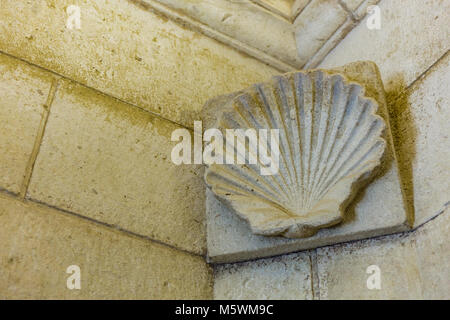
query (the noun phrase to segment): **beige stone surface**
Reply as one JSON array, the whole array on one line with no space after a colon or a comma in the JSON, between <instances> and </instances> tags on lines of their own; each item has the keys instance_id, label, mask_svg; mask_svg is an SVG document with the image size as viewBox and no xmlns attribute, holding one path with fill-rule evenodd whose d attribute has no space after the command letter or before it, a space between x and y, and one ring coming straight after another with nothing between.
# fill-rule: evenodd
<instances>
[{"instance_id":1,"label":"beige stone surface","mask_svg":"<svg viewBox=\"0 0 450 320\"><path fill-rule=\"evenodd\" d=\"M290 19L293 5L294 5L295 0L250 0L253 2L260 5L265 8L273 12L282 16L287 19Z\"/></svg>"},{"instance_id":2,"label":"beige stone surface","mask_svg":"<svg viewBox=\"0 0 450 320\"><path fill-rule=\"evenodd\" d=\"M450 235L450 212L447 204L445 208L440 211L437 217L410 233L385 237L380 239L362 241L317 249L317 268L319 277L320 299L449 299L450 295ZM369 275L366 271L369 265L377 265L381 272L381 290L369 290L366 285Z\"/></svg>"},{"instance_id":3,"label":"beige stone surface","mask_svg":"<svg viewBox=\"0 0 450 320\"><path fill-rule=\"evenodd\" d=\"M297 253L278 257L240 263L216 266L214 272L214 299L251 299L263 300L276 299L312 299L311 278L310 269L311 271L310 259L308 253Z\"/></svg>"},{"instance_id":4,"label":"beige stone surface","mask_svg":"<svg viewBox=\"0 0 450 320\"><path fill-rule=\"evenodd\" d=\"M346 37L325 59L318 67L328 68L359 60L370 60L375 62L379 67L387 93L394 94L410 84L421 74L425 71L450 48L450 29L447 24L450 19L450 5L449 1L432 0L428 1L416 0L395 1L383 0L378 3L381 11L381 30L369 30L366 25L366 19L362 20L360 24L351 31Z\"/></svg>"},{"instance_id":5,"label":"beige stone surface","mask_svg":"<svg viewBox=\"0 0 450 320\"><path fill-rule=\"evenodd\" d=\"M328 54L332 49L336 47L347 34L354 28L357 23L352 17L348 17L346 21L329 37L315 54L310 58L303 68L308 69L316 68Z\"/></svg>"},{"instance_id":6,"label":"beige stone surface","mask_svg":"<svg viewBox=\"0 0 450 320\"><path fill-rule=\"evenodd\" d=\"M204 184L202 180L203 170L199 165L174 165L171 160L171 151L176 142L171 142L171 134L178 126L153 116L149 113L68 81L62 81L53 103L42 144L36 162L30 184L28 197L132 232L152 238L185 250L203 254L205 246L204 207Z\"/></svg>"},{"instance_id":7,"label":"beige stone surface","mask_svg":"<svg viewBox=\"0 0 450 320\"><path fill-rule=\"evenodd\" d=\"M347 19L348 14L336 0L312 0L295 20L294 25L295 35L299 57L304 61L306 61L316 53L327 40Z\"/></svg>"},{"instance_id":8,"label":"beige stone surface","mask_svg":"<svg viewBox=\"0 0 450 320\"><path fill-rule=\"evenodd\" d=\"M13 193L19 193L24 180L26 169L28 165L38 131L45 105L50 89L53 78L49 74L27 64L0 53L0 188L5 189Z\"/></svg>"},{"instance_id":9,"label":"beige stone surface","mask_svg":"<svg viewBox=\"0 0 450 320\"><path fill-rule=\"evenodd\" d=\"M273 66L279 66L285 71L301 66L304 62L299 59L292 31L292 26L290 21L268 11L259 5L248 1L210 0L156 0L161 3L179 12L180 19L192 20L198 23L200 31L229 45L245 51L263 61L267 60ZM155 0L149 0L144 1L150 5L155 5Z\"/></svg>"},{"instance_id":10,"label":"beige stone surface","mask_svg":"<svg viewBox=\"0 0 450 320\"><path fill-rule=\"evenodd\" d=\"M360 20L358 19L362 19L367 13L367 10L369 6L378 4L381 0L342 0L342 4L349 10L352 12L354 18Z\"/></svg>"},{"instance_id":11,"label":"beige stone surface","mask_svg":"<svg viewBox=\"0 0 450 320\"><path fill-rule=\"evenodd\" d=\"M448 54L429 70L425 76L415 83L398 99L390 104L395 113L395 121L396 143L405 181L408 188L408 196L413 198L415 212L415 226L422 224L438 213L450 199L450 118L450 94L449 90L450 76L450 55Z\"/></svg>"},{"instance_id":12,"label":"beige stone surface","mask_svg":"<svg viewBox=\"0 0 450 320\"><path fill-rule=\"evenodd\" d=\"M195 256L148 241L142 240L94 223L31 203L25 204L8 196L0 195L0 237L2 245L0 247L0 299L208 299L212 298L212 272L201 257ZM65 272L70 265L79 265L81 273L81 290L69 290L66 285L69 275Z\"/></svg>"},{"instance_id":13,"label":"beige stone surface","mask_svg":"<svg viewBox=\"0 0 450 320\"><path fill-rule=\"evenodd\" d=\"M378 114L383 117L387 125L384 138L388 144L382 164L376 176L370 183L363 192L359 193L347 209L342 223L334 227L320 230L316 235L302 239L285 239L278 237L268 237L253 235L246 222L236 216L230 209L225 206L208 190L206 200L208 260L215 263L233 262L282 254L342 242L366 238L408 230L411 223L411 211L406 209L398 167L394 150L389 125L389 117L386 106L382 84L375 64L368 62L360 62L347 65L329 72L343 73L350 80L359 82L365 87L367 96L375 99L379 103Z\"/></svg>"},{"instance_id":14,"label":"beige stone surface","mask_svg":"<svg viewBox=\"0 0 450 320\"><path fill-rule=\"evenodd\" d=\"M343 0L341 3L343 7L348 13L346 21L339 26L334 33L332 33L315 53L310 57L308 61L303 67L303 69L307 69L316 68L335 47L339 45L339 44L352 29L359 24L359 20L365 17L367 13L367 8L372 5L376 4L381 0L367 0L363 1L359 0Z\"/></svg>"},{"instance_id":15,"label":"beige stone surface","mask_svg":"<svg viewBox=\"0 0 450 320\"><path fill-rule=\"evenodd\" d=\"M414 244L408 235L395 235L373 240L368 240L317 249L317 265L320 293L320 299L422 299L420 270L417 263L418 259ZM381 289L368 289L367 280L373 273L367 273L367 268L373 265L378 266L380 271Z\"/></svg>"},{"instance_id":16,"label":"beige stone surface","mask_svg":"<svg viewBox=\"0 0 450 320\"><path fill-rule=\"evenodd\" d=\"M295 20L296 17L303 11L305 7L309 4L310 0L294 0L291 9L291 19Z\"/></svg>"},{"instance_id":17,"label":"beige stone surface","mask_svg":"<svg viewBox=\"0 0 450 320\"><path fill-rule=\"evenodd\" d=\"M157 113L168 119L190 126L206 100L220 94L238 90L255 82L265 80L278 71L256 60L238 52L210 38L189 30L130 1L124 0L115 1L97 0L91 1L53 0L19 1L7 0L2 2L0 13L0 50L24 59L109 94ZM66 29L67 7L75 4L80 7L81 19L81 29Z\"/></svg>"},{"instance_id":18,"label":"beige stone surface","mask_svg":"<svg viewBox=\"0 0 450 320\"><path fill-rule=\"evenodd\" d=\"M414 234L414 238L418 255L418 265L420 272L422 283L422 294L424 299L450 299L450 208L450 202L445 207L436 218L418 229Z\"/></svg>"},{"instance_id":19,"label":"beige stone surface","mask_svg":"<svg viewBox=\"0 0 450 320\"><path fill-rule=\"evenodd\" d=\"M348 9L352 11L356 10L364 1L365 0L342 0L342 2L346 7Z\"/></svg>"},{"instance_id":20,"label":"beige stone surface","mask_svg":"<svg viewBox=\"0 0 450 320\"><path fill-rule=\"evenodd\" d=\"M361 2L357 8L353 9L352 13L355 19L359 20L362 19L369 13L368 10L369 7L374 5L378 5L382 0L366 0L362 1L362 2L358 0L342 0L347 2L350 3L354 1L353 5L350 4L350 7L354 7L354 6L357 2Z\"/></svg>"}]
</instances>

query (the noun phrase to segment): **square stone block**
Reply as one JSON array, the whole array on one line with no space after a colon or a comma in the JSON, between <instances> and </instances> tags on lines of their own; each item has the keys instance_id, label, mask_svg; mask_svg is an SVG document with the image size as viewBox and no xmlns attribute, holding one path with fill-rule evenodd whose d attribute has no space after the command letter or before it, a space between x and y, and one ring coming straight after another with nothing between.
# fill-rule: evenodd
<instances>
[{"instance_id":1,"label":"square stone block","mask_svg":"<svg viewBox=\"0 0 450 320\"><path fill-rule=\"evenodd\" d=\"M272 256L339 243L400 232L410 229L412 224L412 216L405 203L397 161L391 135L383 85L377 66L371 62L355 62L342 67L329 70L326 72L343 74L348 80L357 82L364 86L366 96L373 98L378 102L379 106L377 113L386 121L386 128L383 138L387 141L386 151L379 170L371 182L357 194L353 201L347 208L342 222L336 226L320 230L316 235L307 238L293 239L278 237L268 237L253 234L247 222L238 217L232 210L216 198L208 188L206 193L207 238L208 261L212 263L228 263ZM213 121L224 104L240 92L225 96L221 96L207 102L203 110L204 127L209 128L213 126Z\"/></svg>"},{"instance_id":2,"label":"square stone block","mask_svg":"<svg viewBox=\"0 0 450 320\"><path fill-rule=\"evenodd\" d=\"M217 265L214 272L214 300L220 300L313 300L313 294L311 284L311 262L309 252L302 252L287 255L247 262Z\"/></svg>"}]
</instances>

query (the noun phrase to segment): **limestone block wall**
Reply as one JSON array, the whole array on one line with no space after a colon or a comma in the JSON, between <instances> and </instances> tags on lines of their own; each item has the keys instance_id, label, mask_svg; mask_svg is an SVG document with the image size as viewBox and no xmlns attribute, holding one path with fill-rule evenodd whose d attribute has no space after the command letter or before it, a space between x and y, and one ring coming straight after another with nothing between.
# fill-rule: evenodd
<instances>
[{"instance_id":1,"label":"limestone block wall","mask_svg":"<svg viewBox=\"0 0 450 320\"><path fill-rule=\"evenodd\" d=\"M279 71L201 34L188 30L132 1L80 0L47 0L25 1L1 0L0 17L0 251L0 299L17 298L69 298L212 299L213 269L205 262L204 187L201 166L175 166L170 159L172 130L192 127L204 102L214 96L236 90L267 78ZM81 272L81 290L69 290L65 284L69 275L66 271L70 265L79 265ZM68 5L78 5L81 10L81 29L66 28Z\"/></svg>"},{"instance_id":2,"label":"limestone block wall","mask_svg":"<svg viewBox=\"0 0 450 320\"><path fill-rule=\"evenodd\" d=\"M221 299L261 298L322 299L450 299L450 293L450 184L450 130L448 124L450 120L450 98L449 94L450 72L450 30L448 25L450 8L449 2L434 0L425 1L415 0L398 1L382 0L378 3L381 15L381 30L370 30L366 25L367 18L360 22L325 58L319 66L324 68L337 66L359 60L372 60L378 64L386 89L395 145L397 149L406 197L415 218L414 230L406 233L326 247L273 258L234 264L215 266L214 298ZM367 280L371 274L365 273L370 265L377 265L380 271L381 289L368 290Z\"/></svg>"},{"instance_id":3,"label":"limestone block wall","mask_svg":"<svg viewBox=\"0 0 450 320\"><path fill-rule=\"evenodd\" d=\"M378 64L385 84L406 197L415 216L415 230L407 233L327 247L266 259L212 267L205 262L204 187L200 166L174 166L170 160L170 134L176 128L191 128L204 102L217 95L238 90L252 83L265 80L279 71L210 38L180 25L155 13L137 1L77 0L40 0L28 1L2 0L0 11L0 249L0 298L132 298L175 299L244 298L323 299L348 298L450 298L449 183L449 53L449 3L437 0L380 0L382 30L369 30L364 19L358 24L325 58L318 67L333 67L357 60L373 60ZM381 272L381 290L368 290L366 269L369 265L378 265ZM81 29L68 30L66 8L77 4L81 10ZM69 290L66 284L70 264L81 268L81 290ZM350 9L352 1L344 1Z\"/></svg>"}]
</instances>

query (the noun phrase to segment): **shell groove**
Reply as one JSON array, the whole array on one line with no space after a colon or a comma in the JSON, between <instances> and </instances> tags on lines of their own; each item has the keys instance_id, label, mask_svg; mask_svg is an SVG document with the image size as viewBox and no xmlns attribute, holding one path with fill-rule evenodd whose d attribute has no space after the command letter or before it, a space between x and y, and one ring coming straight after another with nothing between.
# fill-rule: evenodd
<instances>
[{"instance_id":1,"label":"shell groove","mask_svg":"<svg viewBox=\"0 0 450 320\"><path fill-rule=\"evenodd\" d=\"M278 173L271 175L262 175L260 170L264 163L259 160L255 165L248 162L251 154L257 154L259 146L243 141L246 153L240 155L246 159L246 164L211 164L206 168L205 181L215 195L227 204L242 218L248 221L254 233L267 236L306 237L313 235L320 229L337 224L342 220L343 211L356 186L378 166L385 149L385 142L381 136L385 126L384 120L376 114L378 106L374 100L364 96L364 90L359 84L347 81L341 74L331 75L321 70L305 72L297 72L273 77L270 82L253 85L231 100L218 118L216 126L226 137L226 129L279 129L279 142L268 146L279 150ZM219 152L223 156L230 152L226 149L227 141ZM238 154L237 144L229 150Z\"/></svg>"}]
</instances>

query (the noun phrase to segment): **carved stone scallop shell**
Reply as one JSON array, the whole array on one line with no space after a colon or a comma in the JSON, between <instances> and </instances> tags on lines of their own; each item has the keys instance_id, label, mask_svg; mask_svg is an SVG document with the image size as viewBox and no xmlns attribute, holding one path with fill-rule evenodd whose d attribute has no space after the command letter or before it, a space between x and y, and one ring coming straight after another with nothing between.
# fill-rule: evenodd
<instances>
[{"instance_id":1,"label":"carved stone scallop shell","mask_svg":"<svg viewBox=\"0 0 450 320\"><path fill-rule=\"evenodd\" d=\"M378 106L373 99L365 97L363 88L359 84L347 81L341 74L331 75L321 70L290 73L272 78L270 82L253 85L231 100L218 118L215 128L219 129L225 138L225 129L279 129L279 171L273 175L261 175L261 162L254 164L212 164L207 167L204 180L217 197L227 204L242 218L248 221L254 234L295 238L309 237L322 228L331 226L341 222L345 208L355 191L379 164L385 149L385 142L381 136L385 126L384 120L376 114ZM257 146L245 143L246 154L257 153ZM222 151L225 153L225 143Z\"/></svg>"}]
</instances>

